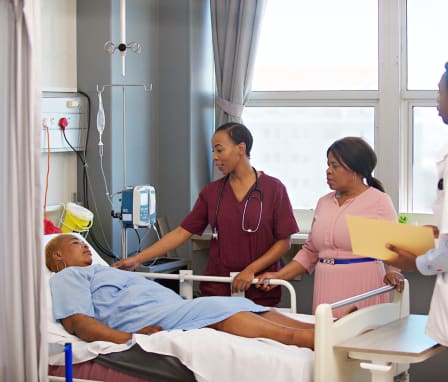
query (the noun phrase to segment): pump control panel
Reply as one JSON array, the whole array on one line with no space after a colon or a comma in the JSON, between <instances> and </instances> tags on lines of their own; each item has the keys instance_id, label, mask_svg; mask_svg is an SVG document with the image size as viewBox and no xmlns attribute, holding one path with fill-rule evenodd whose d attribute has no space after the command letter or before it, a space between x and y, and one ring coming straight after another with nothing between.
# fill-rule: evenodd
<instances>
[{"instance_id":1,"label":"pump control panel","mask_svg":"<svg viewBox=\"0 0 448 382\"><path fill-rule=\"evenodd\" d=\"M156 196L154 187L147 185L138 186L130 187L122 191L121 208L121 219L124 228L137 228L150 227L156 223Z\"/></svg>"}]
</instances>

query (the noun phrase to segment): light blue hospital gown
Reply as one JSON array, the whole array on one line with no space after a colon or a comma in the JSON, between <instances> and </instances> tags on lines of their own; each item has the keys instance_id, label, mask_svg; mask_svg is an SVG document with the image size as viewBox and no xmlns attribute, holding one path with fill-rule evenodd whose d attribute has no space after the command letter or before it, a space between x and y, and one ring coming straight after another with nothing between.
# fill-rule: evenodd
<instances>
[{"instance_id":1,"label":"light blue hospital gown","mask_svg":"<svg viewBox=\"0 0 448 382\"><path fill-rule=\"evenodd\" d=\"M205 327L223 320L240 311L261 312L269 311L269 308L255 304L251 300L240 297L202 297L191 300L186 300L171 290L153 281L146 279L137 273L120 270L97 264L85 267L70 267L53 275L50 279L54 317L58 320L79 313L92 317L113 328L132 333L150 325L160 325L164 330L179 329L187 330Z\"/></svg>"}]
</instances>

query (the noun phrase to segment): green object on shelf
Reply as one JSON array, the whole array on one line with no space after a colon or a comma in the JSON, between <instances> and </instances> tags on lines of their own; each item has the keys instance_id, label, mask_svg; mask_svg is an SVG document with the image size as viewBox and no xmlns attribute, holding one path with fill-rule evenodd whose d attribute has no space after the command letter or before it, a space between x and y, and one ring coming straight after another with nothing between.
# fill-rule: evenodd
<instances>
[{"instance_id":1,"label":"green object on shelf","mask_svg":"<svg viewBox=\"0 0 448 382\"><path fill-rule=\"evenodd\" d=\"M404 215L399 215L398 220L399 223L403 223L404 224L408 223L408 217Z\"/></svg>"}]
</instances>

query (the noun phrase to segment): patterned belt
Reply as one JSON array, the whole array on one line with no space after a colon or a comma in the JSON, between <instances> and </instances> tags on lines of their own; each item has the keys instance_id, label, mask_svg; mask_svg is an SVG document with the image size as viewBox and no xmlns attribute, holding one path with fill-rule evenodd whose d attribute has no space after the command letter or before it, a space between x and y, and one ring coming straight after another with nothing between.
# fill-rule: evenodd
<instances>
[{"instance_id":1,"label":"patterned belt","mask_svg":"<svg viewBox=\"0 0 448 382\"><path fill-rule=\"evenodd\" d=\"M322 263L331 265L340 264L344 264L359 263L376 261L378 259L365 257L365 258L344 259L325 258L321 258L318 260Z\"/></svg>"}]
</instances>

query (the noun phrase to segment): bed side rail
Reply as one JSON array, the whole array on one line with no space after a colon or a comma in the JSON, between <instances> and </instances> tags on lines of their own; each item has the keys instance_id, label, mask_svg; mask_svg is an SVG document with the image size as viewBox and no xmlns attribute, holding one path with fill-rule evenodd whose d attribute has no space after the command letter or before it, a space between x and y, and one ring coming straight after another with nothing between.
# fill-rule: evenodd
<instances>
[{"instance_id":1,"label":"bed side rail","mask_svg":"<svg viewBox=\"0 0 448 382\"><path fill-rule=\"evenodd\" d=\"M188 299L193 298L193 281L205 281L212 282L231 283L236 273L230 276L215 276L193 275L191 270L180 270L178 274L155 273L137 272L146 278L157 279L162 279L179 280L179 291L181 296ZM293 314L297 312L297 302L295 289L291 283L285 280L277 279L268 279L264 283L272 285L279 285L284 287L289 291L290 297L290 310ZM256 277L252 282L252 284L258 284L258 280Z\"/></svg>"},{"instance_id":2,"label":"bed side rail","mask_svg":"<svg viewBox=\"0 0 448 382\"><path fill-rule=\"evenodd\" d=\"M393 286L387 285L382 287L357 295L341 300L334 303L330 304L331 310L343 307L368 298L383 294L395 289L395 287Z\"/></svg>"}]
</instances>

